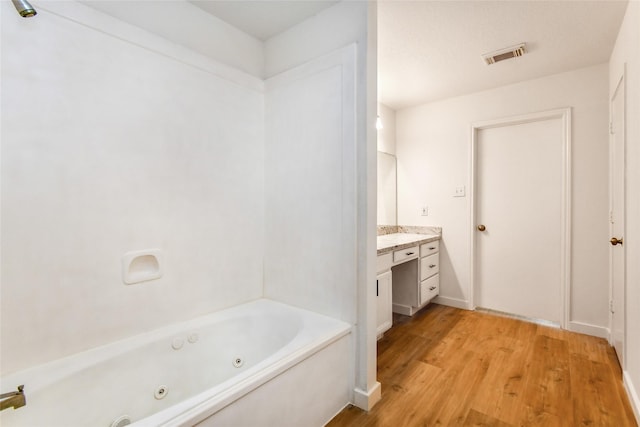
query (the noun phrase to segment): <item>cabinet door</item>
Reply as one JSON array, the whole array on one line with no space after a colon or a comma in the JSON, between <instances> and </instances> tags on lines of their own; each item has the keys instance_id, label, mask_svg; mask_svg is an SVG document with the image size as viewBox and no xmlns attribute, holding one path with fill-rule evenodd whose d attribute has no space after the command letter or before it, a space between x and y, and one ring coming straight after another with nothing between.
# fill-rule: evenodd
<instances>
[{"instance_id":1,"label":"cabinet door","mask_svg":"<svg viewBox=\"0 0 640 427\"><path fill-rule=\"evenodd\" d=\"M392 271L388 271L377 276L377 335L380 336L392 326Z\"/></svg>"}]
</instances>

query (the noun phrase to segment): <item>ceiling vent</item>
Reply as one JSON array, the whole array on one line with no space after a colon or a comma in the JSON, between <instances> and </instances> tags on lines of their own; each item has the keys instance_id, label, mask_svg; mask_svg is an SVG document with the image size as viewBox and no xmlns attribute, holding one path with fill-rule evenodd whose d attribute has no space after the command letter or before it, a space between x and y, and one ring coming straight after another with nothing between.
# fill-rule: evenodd
<instances>
[{"instance_id":1,"label":"ceiling vent","mask_svg":"<svg viewBox=\"0 0 640 427\"><path fill-rule=\"evenodd\" d=\"M513 58L522 56L526 53L526 49L525 42L517 45L502 49L492 52L481 55L487 65L493 64L501 61Z\"/></svg>"}]
</instances>

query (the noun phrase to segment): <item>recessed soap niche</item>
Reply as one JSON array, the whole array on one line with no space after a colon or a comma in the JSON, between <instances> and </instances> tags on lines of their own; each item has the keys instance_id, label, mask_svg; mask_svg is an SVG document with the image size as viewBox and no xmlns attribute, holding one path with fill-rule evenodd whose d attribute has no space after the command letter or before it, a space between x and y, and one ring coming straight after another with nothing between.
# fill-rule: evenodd
<instances>
[{"instance_id":1,"label":"recessed soap niche","mask_svg":"<svg viewBox=\"0 0 640 427\"><path fill-rule=\"evenodd\" d=\"M124 284L134 284L161 278L163 273L162 255L162 251L158 249L149 249L147 250L133 251L124 254L122 258L123 280Z\"/></svg>"}]
</instances>

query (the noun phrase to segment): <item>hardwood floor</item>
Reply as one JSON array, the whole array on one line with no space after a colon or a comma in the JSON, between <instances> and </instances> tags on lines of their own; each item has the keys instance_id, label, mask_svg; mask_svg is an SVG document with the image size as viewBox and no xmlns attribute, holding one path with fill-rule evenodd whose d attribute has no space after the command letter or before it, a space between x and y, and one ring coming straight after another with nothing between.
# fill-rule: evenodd
<instances>
[{"instance_id":1,"label":"hardwood floor","mask_svg":"<svg viewBox=\"0 0 640 427\"><path fill-rule=\"evenodd\" d=\"M431 304L412 318L394 315L394 326L378 343L378 379L382 384L382 400L368 413L352 406L345 408L327 425L331 427L354 426L492 426L496 427L519 426L637 426L622 384L620 368L613 349L602 339L537 325L510 318Z\"/></svg>"}]
</instances>

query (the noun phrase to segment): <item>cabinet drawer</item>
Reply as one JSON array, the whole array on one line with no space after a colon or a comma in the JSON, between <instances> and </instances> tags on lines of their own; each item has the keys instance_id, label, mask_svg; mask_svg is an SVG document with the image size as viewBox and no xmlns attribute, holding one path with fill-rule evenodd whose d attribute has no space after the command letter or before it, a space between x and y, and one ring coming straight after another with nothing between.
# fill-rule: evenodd
<instances>
[{"instance_id":1,"label":"cabinet drawer","mask_svg":"<svg viewBox=\"0 0 640 427\"><path fill-rule=\"evenodd\" d=\"M377 256L377 267L376 272L379 273L386 271L391 269L392 263L392 253L388 253L381 255Z\"/></svg>"},{"instance_id":2,"label":"cabinet drawer","mask_svg":"<svg viewBox=\"0 0 640 427\"><path fill-rule=\"evenodd\" d=\"M420 246L420 256L423 257L433 254L439 251L439 241L435 241L431 242L425 243Z\"/></svg>"},{"instance_id":3,"label":"cabinet drawer","mask_svg":"<svg viewBox=\"0 0 640 427\"><path fill-rule=\"evenodd\" d=\"M420 305L424 304L439 294L439 276L437 274L427 279L422 281L420 287Z\"/></svg>"},{"instance_id":4,"label":"cabinet drawer","mask_svg":"<svg viewBox=\"0 0 640 427\"><path fill-rule=\"evenodd\" d=\"M439 273L439 254L437 253L420 259L420 279L424 280L433 275Z\"/></svg>"},{"instance_id":5,"label":"cabinet drawer","mask_svg":"<svg viewBox=\"0 0 640 427\"><path fill-rule=\"evenodd\" d=\"M398 250L393 253L393 262L396 263L409 259L413 258L417 258L419 249L418 245L413 247L410 247L402 250Z\"/></svg>"}]
</instances>

